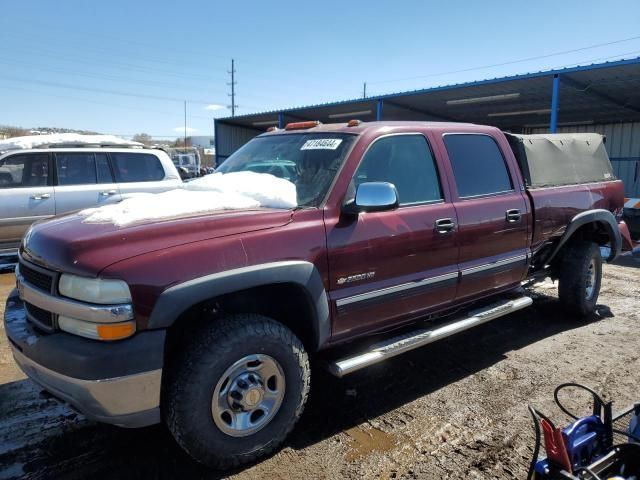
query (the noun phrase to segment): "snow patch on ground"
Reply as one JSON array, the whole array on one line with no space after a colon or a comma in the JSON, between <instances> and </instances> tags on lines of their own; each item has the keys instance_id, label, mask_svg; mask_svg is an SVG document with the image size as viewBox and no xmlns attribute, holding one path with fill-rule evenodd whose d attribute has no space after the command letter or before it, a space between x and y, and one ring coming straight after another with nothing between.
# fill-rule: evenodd
<instances>
[{"instance_id":1,"label":"snow patch on ground","mask_svg":"<svg viewBox=\"0 0 640 480\"><path fill-rule=\"evenodd\" d=\"M35 135L29 136L15 137L0 141L0 151L5 151L17 149L30 149L52 144L76 144L89 145L102 144L132 146L143 146L142 143L127 140L111 135L90 135L71 133L59 133L55 134Z\"/></svg>"},{"instance_id":2,"label":"snow patch on ground","mask_svg":"<svg viewBox=\"0 0 640 480\"><path fill-rule=\"evenodd\" d=\"M133 198L126 199L119 203L83 210L78 214L86 217L83 223L110 223L122 227L141 222L168 219L186 216L203 214L224 210L248 209L261 207L290 209L297 207L297 196L295 184L269 174L261 174L253 172L235 172L226 174L218 173L211 174L184 184L182 188L156 194L140 194Z\"/></svg>"}]
</instances>

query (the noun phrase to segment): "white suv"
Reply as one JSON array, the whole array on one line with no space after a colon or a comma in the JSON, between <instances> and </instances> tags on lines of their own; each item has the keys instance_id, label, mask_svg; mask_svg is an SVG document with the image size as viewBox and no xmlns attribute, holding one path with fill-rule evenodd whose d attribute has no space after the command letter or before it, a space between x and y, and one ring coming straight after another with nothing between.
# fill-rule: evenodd
<instances>
[{"instance_id":1,"label":"white suv","mask_svg":"<svg viewBox=\"0 0 640 480\"><path fill-rule=\"evenodd\" d=\"M60 147L54 147L13 150L0 154L0 259L14 255L27 228L35 221L72 211L116 202L134 193L141 192L160 192L180 187L182 181L170 157L162 150L133 147Z\"/></svg>"}]
</instances>

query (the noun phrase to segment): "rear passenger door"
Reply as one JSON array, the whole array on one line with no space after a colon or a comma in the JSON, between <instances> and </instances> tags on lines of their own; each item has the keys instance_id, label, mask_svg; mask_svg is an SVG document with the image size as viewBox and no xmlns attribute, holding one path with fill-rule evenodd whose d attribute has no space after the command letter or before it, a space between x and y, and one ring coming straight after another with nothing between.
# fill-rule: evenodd
<instances>
[{"instance_id":1,"label":"rear passenger door","mask_svg":"<svg viewBox=\"0 0 640 480\"><path fill-rule=\"evenodd\" d=\"M503 152L494 138L490 135L469 133L443 135L443 141L453 174L452 187L455 191L454 202L458 220L459 265L461 276L457 299L469 299L475 296L482 296L517 284L525 277L528 266L528 232L530 221L528 206L513 165L509 165Z\"/></svg>"},{"instance_id":2,"label":"rear passenger door","mask_svg":"<svg viewBox=\"0 0 640 480\"><path fill-rule=\"evenodd\" d=\"M149 153L133 152L111 152L110 155L116 178L121 193L126 197L127 194L141 192L156 193L176 188L181 182L178 180L165 180L166 175L163 167L159 159L154 155Z\"/></svg>"},{"instance_id":3,"label":"rear passenger door","mask_svg":"<svg viewBox=\"0 0 640 480\"><path fill-rule=\"evenodd\" d=\"M55 188L56 196L56 214L61 214L86 208L94 207L119 201L120 195L112 173L106 152L56 152L54 156L56 169L56 184Z\"/></svg>"},{"instance_id":4,"label":"rear passenger door","mask_svg":"<svg viewBox=\"0 0 640 480\"><path fill-rule=\"evenodd\" d=\"M55 194L52 184L52 178L50 164L50 157L48 153L27 153L10 155L0 160L0 250L17 247L27 228L35 221L47 218L55 214Z\"/></svg>"}]
</instances>

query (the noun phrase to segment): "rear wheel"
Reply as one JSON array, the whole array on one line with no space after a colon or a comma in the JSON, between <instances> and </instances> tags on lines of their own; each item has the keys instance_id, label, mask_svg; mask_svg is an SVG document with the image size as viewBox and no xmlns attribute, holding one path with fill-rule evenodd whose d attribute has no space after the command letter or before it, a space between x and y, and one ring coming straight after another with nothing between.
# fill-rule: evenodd
<instances>
[{"instance_id":1,"label":"rear wheel","mask_svg":"<svg viewBox=\"0 0 640 480\"><path fill-rule=\"evenodd\" d=\"M602 274L602 261L599 246L594 242L577 242L567 247L563 258L559 265L560 269L558 274L559 280L559 299L565 311L573 316L582 317L592 314L595 310L600 289Z\"/></svg>"},{"instance_id":2,"label":"rear wheel","mask_svg":"<svg viewBox=\"0 0 640 480\"><path fill-rule=\"evenodd\" d=\"M268 318L252 314L232 316L203 326L191 344L185 344L168 377L163 400L165 421L178 443L197 461L214 468L230 468L251 462L271 452L282 443L302 413L309 389L310 378L308 357L300 340L285 326Z\"/></svg>"}]
</instances>

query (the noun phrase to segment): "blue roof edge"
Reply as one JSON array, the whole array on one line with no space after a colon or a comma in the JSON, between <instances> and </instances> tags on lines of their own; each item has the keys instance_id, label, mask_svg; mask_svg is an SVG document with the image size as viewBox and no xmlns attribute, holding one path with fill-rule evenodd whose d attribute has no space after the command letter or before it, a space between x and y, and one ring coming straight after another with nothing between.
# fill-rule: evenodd
<instances>
[{"instance_id":1,"label":"blue roof edge","mask_svg":"<svg viewBox=\"0 0 640 480\"><path fill-rule=\"evenodd\" d=\"M424 93L490 84L530 78L537 78L547 76L552 76L558 74L594 70L598 70L604 68L614 68L620 66L640 64L640 56L630 59L625 59L608 62L589 64L541 71L480 80L455 84L451 84L379 95L363 98L348 99L338 101L272 110L251 113L233 117L222 117L214 119L217 121L231 121L248 118L261 115L295 112L312 108L323 108L343 105L351 103L353 104L362 103L404 96L418 95Z\"/></svg>"}]
</instances>

